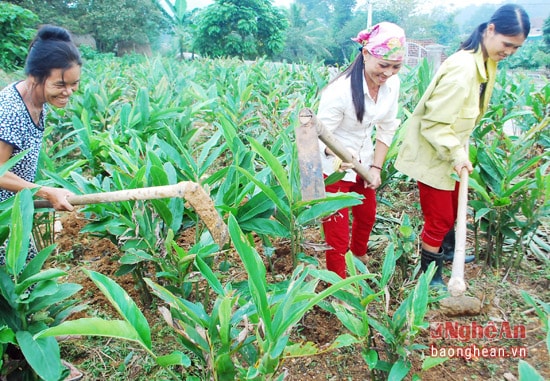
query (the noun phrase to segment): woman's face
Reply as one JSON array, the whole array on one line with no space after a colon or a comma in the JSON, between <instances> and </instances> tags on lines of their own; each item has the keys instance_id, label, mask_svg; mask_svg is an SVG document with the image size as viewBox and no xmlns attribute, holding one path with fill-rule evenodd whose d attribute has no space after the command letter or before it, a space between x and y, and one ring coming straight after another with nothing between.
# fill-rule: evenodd
<instances>
[{"instance_id":1,"label":"woman's face","mask_svg":"<svg viewBox=\"0 0 550 381\"><path fill-rule=\"evenodd\" d=\"M365 51L367 49L363 49L364 65L365 75L368 83L380 86L388 80L392 76L398 73L402 66L402 61L395 61L378 58Z\"/></svg>"},{"instance_id":2,"label":"woman's face","mask_svg":"<svg viewBox=\"0 0 550 381\"><path fill-rule=\"evenodd\" d=\"M77 65L74 65L70 68L65 70L61 69L53 69L50 76L46 80L44 83L44 92L43 90L44 101L58 108L64 108L67 104L71 95L77 90L80 82L81 67Z\"/></svg>"},{"instance_id":3,"label":"woman's face","mask_svg":"<svg viewBox=\"0 0 550 381\"><path fill-rule=\"evenodd\" d=\"M509 36L497 33L494 24L489 24L487 27L486 32L483 38L483 44L482 44L484 56L486 58L490 58L497 62L502 60L513 54L521 47L525 40L525 36L523 34L515 36Z\"/></svg>"}]
</instances>

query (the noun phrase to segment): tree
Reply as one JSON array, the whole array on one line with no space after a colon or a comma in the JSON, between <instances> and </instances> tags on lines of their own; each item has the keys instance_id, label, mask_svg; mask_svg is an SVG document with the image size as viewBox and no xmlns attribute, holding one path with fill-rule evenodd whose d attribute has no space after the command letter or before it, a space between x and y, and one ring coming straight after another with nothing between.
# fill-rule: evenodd
<instances>
[{"instance_id":1,"label":"tree","mask_svg":"<svg viewBox=\"0 0 550 381\"><path fill-rule=\"evenodd\" d=\"M86 15L82 17L81 22L85 30L93 35L96 40L98 50L104 52L114 52L120 44L129 45L143 45L148 44L154 41L159 37L161 28L165 20L162 14L155 4L150 0L88 0L85 5L87 9Z\"/></svg>"},{"instance_id":2,"label":"tree","mask_svg":"<svg viewBox=\"0 0 550 381\"><path fill-rule=\"evenodd\" d=\"M38 17L30 11L16 5L0 2L0 34L2 38L0 41L0 68L4 70L13 70L23 66L27 55L27 48L33 37L36 32L34 28L38 22Z\"/></svg>"},{"instance_id":3,"label":"tree","mask_svg":"<svg viewBox=\"0 0 550 381\"><path fill-rule=\"evenodd\" d=\"M80 34L85 33L85 31L79 22L84 14L85 10L81 5L85 1L79 0L51 0L45 1L23 0L10 0L9 2L20 6L31 11L37 15L40 23L43 24L52 24L61 26L73 33Z\"/></svg>"},{"instance_id":4,"label":"tree","mask_svg":"<svg viewBox=\"0 0 550 381\"><path fill-rule=\"evenodd\" d=\"M190 18L187 11L187 4L186 0L155 0L160 9L166 16L169 21L173 35L174 35L177 41L177 48L180 57L183 57L183 53L185 52L186 40L191 40L191 35L190 31L192 28L189 20Z\"/></svg>"},{"instance_id":5,"label":"tree","mask_svg":"<svg viewBox=\"0 0 550 381\"><path fill-rule=\"evenodd\" d=\"M103 52L114 52L119 44L144 44L152 42L158 38L165 19L152 0L50 0L46 1L24 0L12 0L12 2L32 11L38 15L40 23L48 23L62 26L74 34L90 34L95 38L98 49Z\"/></svg>"},{"instance_id":6,"label":"tree","mask_svg":"<svg viewBox=\"0 0 550 381\"><path fill-rule=\"evenodd\" d=\"M307 15L309 19L313 20L322 21L328 22L329 18L330 12L329 0L295 0L294 3L296 5L303 6L304 11Z\"/></svg>"},{"instance_id":7,"label":"tree","mask_svg":"<svg viewBox=\"0 0 550 381\"><path fill-rule=\"evenodd\" d=\"M543 40L547 51L550 51L550 16L546 18L543 27Z\"/></svg>"},{"instance_id":8,"label":"tree","mask_svg":"<svg viewBox=\"0 0 550 381\"><path fill-rule=\"evenodd\" d=\"M327 50L327 46L333 45L329 37L330 33L329 29L316 19L310 17L304 6L294 3L290 7L288 13L288 19L289 25L286 34L286 38L283 50L276 58L293 62L309 62L322 60L331 56L330 52Z\"/></svg>"},{"instance_id":9,"label":"tree","mask_svg":"<svg viewBox=\"0 0 550 381\"><path fill-rule=\"evenodd\" d=\"M272 6L271 0L215 0L215 3L208 6L200 12L195 39L194 46L202 55L214 57L233 56L245 59L253 59L263 56L270 57L282 51L284 45L285 31L288 25L287 19L281 10Z\"/></svg>"}]
</instances>

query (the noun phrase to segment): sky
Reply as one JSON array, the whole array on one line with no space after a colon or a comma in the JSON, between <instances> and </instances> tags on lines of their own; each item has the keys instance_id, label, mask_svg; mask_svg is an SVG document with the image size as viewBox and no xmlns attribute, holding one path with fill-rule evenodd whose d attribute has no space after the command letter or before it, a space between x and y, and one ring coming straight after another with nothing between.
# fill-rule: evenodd
<instances>
[{"instance_id":1,"label":"sky","mask_svg":"<svg viewBox=\"0 0 550 381\"><path fill-rule=\"evenodd\" d=\"M468 5L477 4L477 5L485 3L501 3L503 0L452 0L447 2L451 7L454 3L463 7ZM197 7L202 7L211 4L214 0L187 0L188 9L193 9ZM273 4L277 6L289 7L293 0L273 0ZM428 10L430 6L441 4L441 0L424 0L428 8ZM368 0L358 0L359 5L360 3L366 4ZM376 0L372 0L374 5L376 2Z\"/></svg>"}]
</instances>

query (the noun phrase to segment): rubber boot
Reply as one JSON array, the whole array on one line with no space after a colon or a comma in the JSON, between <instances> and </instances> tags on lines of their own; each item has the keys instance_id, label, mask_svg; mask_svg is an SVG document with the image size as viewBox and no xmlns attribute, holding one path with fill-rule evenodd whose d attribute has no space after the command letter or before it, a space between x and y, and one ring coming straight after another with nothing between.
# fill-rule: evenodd
<instances>
[{"instance_id":1,"label":"rubber boot","mask_svg":"<svg viewBox=\"0 0 550 381\"><path fill-rule=\"evenodd\" d=\"M443 258L444 255L442 251L435 253L422 249L421 252L421 268L422 272L426 271L431 262L436 262L436 271L430 283L430 287L435 288L446 288L442 278Z\"/></svg>"},{"instance_id":2,"label":"rubber boot","mask_svg":"<svg viewBox=\"0 0 550 381\"><path fill-rule=\"evenodd\" d=\"M443 252L444 257L443 258L445 262L452 262L454 258L455 240L455 232L452 228L446 235L441 245L441 249ZM472 263L475 259L475 255L465 255L465 263Z\"/></svg>"}]
</instances>

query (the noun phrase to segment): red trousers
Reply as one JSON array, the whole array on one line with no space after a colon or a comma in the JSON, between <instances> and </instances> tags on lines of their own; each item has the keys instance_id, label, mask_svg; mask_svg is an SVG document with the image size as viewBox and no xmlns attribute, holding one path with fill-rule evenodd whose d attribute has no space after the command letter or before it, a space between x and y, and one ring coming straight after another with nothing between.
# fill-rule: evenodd
<instances>
[{"instance_id":1,"label":"red trousers","mask_svg":"<svg viewBox=\"0 0 550 381\"><path fill-rule=\"evenodd\" d=\"M340 277L345 278L346 274L345 253L349 250L356 256L364 256L367 252L368 242L370 234L374 225L376 213L376 194L374 190L370 188L365 188L363 180L358 176L356 182L343 181L339 181L326 187L326 191L330 193L343 192L355 192L364 196L362 203L351 208L353 218L350 235L349 208L342 209L323 220L322 224L326 243L332 248L326 251L326 265L327 269L337 273Z\"/></svg>"},{"instance_id":2,"label":"red trousers","mask_svg":"<svg viewBox=\"0 0 550 381\"><path fill-rule=\"evenodd\" d=\"M459 182L456 182L455 189L452 191L436 189L418 181L421 208L424 216L424 224L421 236L422 241L431 246L440 247L445 236L454 226L457 215Z\"/></svg>"}]
</instances>

